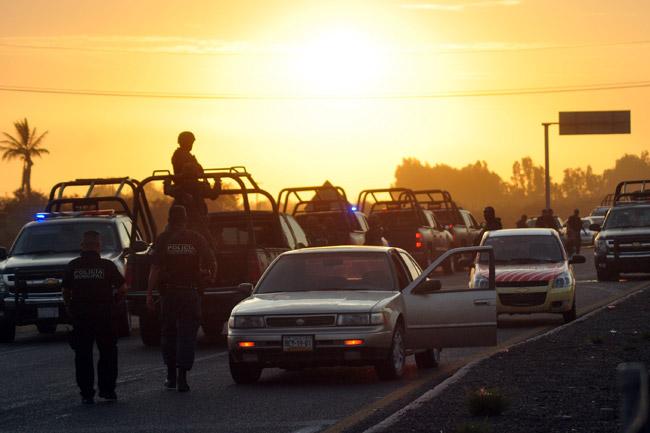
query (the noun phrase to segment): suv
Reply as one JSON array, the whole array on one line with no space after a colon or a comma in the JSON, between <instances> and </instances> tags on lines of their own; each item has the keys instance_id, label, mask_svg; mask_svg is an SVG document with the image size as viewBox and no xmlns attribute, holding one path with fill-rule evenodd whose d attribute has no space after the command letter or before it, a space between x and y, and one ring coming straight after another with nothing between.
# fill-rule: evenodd
<instances>
[{"instance_id":1,"label":"suv","mask_svg":"<svg viewBox=\"0 0 650 433\"><path fill-rule=\"evenodd\" d=\"M369 216L375 215L381 222L384 230L384 235L391 246L401 248L409 252L424 269L438 257L451 248L452 238L451 234L438 223L434 213L421 207L412 191L404 188L390 188L386 189L365 190L360 193L358 201L358 209ZM454 269L452 261L446 261L443 266L445 273L452 273Z\"/></svg>"},{"instance_id":2,"label":"suv","mask_svg":"<svg viewBox=\"0 0 650 433\"><path fill-rule=\"evenodd\" d=\"M102 257L113 261L119 270L124 274L124 259L129 250L131 232L135 232L140 239L140 230L133 227L131 208L120 192L126 187L135 190L138 182L127 178L113 179L83 179L58 184L51 190L49 202L44 212L37 213L34 220L22 228L10 250L0 249L0 342L14 341L16 326L36 324L39 333L55 333L58 324L71 323L63 305L62 282L65 267L73 259L79 256L79 244L84 231L95 230L102 235ZM120 337L129 335L130 325L126 303L118 307L117 319ZM117 189L117 193L110 196L92 196L95 186ZM75 187L81 187L87 191L83 198L67 196L63 193Z\"/></svg>"},{"instance_id":3,"label":"suv","mask_svg":"<svg viewBox=\"0 0 650 433\"><path fill-rule=\"evenodd\" d=\"M641 180L639 181L626 181L619 183L616 189L613 206L608 212L602 225L592 224L589 229L599 232L595 239L595 264L599 281L617 281L621 273L647 272L650 267L650 188L650 180ZM629 190L635 186L640 186L641 189Z\"/></svg>"},{"instance_id":4,"label":"suv","mask_svg":"<svg viewBox=\"0 0 650 433\"><path fill-rule=\"evenodd\" d=\"M250 295L250 290L239 286L245 283L256 283L270 263L283 252L310 246L305 233L293 217L279 212L275 200L268 192L261 190L250 174L242 166L222 169L206 169L198 181L231 182L222 188L219 194L208 207L207 226L218 265L217 277L202 290L201 311L201 325L206 335L216 337L222 334L223 326L235 305ZM129 287L128 298L131 313L139 316L141 340L144 344L150 346L160 344L160 328L158 312L150 312L146 305L146 295L150 263L150 244L127 256L127 283ZM156 182L166 185L164 191L170 192L168 187L174 181L174 177L169 171L155 171L154 175L142 181L136 193L142 202L147 202L146 194L151 192ZM157 235L156 223L153 219L148 223L153 229L153 241ZM159 295L154 291L154 300Z\"/></svg>"},{"instance_id":5,"label":"suv","mask_svg":"<svg viewBox=\"0 0 650 433\"><path fill-rule=\"evenodd\" d=\"M345 192L341 187L333 186L328 181L321 186L311 187L289 188L283 189L278 195L278 205L283 213L291 214L300 224L306 232L311 246L358 245L364 245L366 241L366 236L369 226L365 216L349 203Z\"/></svg>"}]
</instances>

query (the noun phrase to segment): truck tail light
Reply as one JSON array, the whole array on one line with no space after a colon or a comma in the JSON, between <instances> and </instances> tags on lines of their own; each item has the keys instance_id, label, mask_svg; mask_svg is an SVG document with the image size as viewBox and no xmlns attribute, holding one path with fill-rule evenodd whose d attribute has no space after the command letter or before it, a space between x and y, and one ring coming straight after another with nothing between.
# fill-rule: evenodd
<instances>
[{"instance_id":1,"label":"truck tail light","mask_svg":"<svg viewBox=\"0 0 650 433\"><path fill-rule=\"evenodd\" d=\"M415 241L416 239L415 246L417 248L422 248L423 246L422 238L422 234L419 232L418 231L415 235Z\"/></svg>"}]
</instances>

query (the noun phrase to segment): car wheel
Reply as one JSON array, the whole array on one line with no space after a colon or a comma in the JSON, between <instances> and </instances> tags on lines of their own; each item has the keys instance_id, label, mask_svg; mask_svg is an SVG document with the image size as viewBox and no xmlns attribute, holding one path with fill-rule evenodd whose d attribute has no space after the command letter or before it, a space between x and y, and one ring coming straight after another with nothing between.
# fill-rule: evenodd
<instances>
[{"instance_id":1,"label":"car wheel","mask_svg":"<svg viewBox=\"0 0 650 433\"><path fill-rule=\"evenodd\" d=\"M57 324L55 323L37 323L36 325L39 333L42 334L53 334L55 333L57 328Z\"/></svg>"},{"instance_id":2,"label":"car wheel","mask_svg":"<svg viewBox=\"0 0 650 433\"><path fill-rule=\"evenodd\" d=\"M376 370L378 375L381 380L392 380L401 378L403 374L406 355L404 343L404 334L402 325L398 324L394 332L391 346L389 354L385 360L376 365Z\"/></svg>"},{"instance_id":3,"label":"car wheel","mask_svg":"<svg viewBox=\"0 0 650 433\"><path fill-rule=\"evenodd\" d=\"M0 321L0 342L5 343L13 342L15 339L15 334L16 328L14 323L9 321L3 320L5 321Z\"/></svg>"},{"instance_id":4,"label":"car wheel","mask_svg":"<svg viewBox=\"0 0 650 433\"><path fill-rule=\"evenodd\" d=\"M415 353L415 358L416 364L418 369L428 369L435 368L439 365L440 355L440 349L429 349L422 352Z\"/></svg>"},{"instance_id":5,"label":"car wheel","mask_svg":"<svg viewBox=\"0 0 650 433\"><path fill-rule=\"evenodd\" d=\"M606 268L602 269L601 268L597 268L597 279L602 282L605 281L618 281L619 277L618 273L611 271Z\"/></svg>"},{"instance_id":6,"label":"car wheel","mask_svg":"<svg viewBox=\"0 0 650 433\"><path fill-rule=\"evenodd\" d=\"M231 376L236 384L251 384L257 382L261 376L262 368L257 365L248 363L236 362L232 359L232 356L229 357L229 364Z\"/></svg>"},{"instance_id":7,"label":"car wheel","mask_svg":"<svg viewBox=\"0 0 650 433\"><path fill-rule=\"evenodd\" d=\"M139 317L140 331L141 340L145 346L159 346L161 341L160 328L160 324L158 318L155 314L145 313Z\"/></svg>"},{"instance_id":8,"label":"car wheel","mask_svg":"<svg viewBox=\"0 0 650 433\"><path fill-rule=\"evenodd\" d=\"M575 299L574 297L572 308L567 312L563 313L563 318L565 323L568 323L573 321L577 318L576 303Z\"/></svg>"}]
</instances>

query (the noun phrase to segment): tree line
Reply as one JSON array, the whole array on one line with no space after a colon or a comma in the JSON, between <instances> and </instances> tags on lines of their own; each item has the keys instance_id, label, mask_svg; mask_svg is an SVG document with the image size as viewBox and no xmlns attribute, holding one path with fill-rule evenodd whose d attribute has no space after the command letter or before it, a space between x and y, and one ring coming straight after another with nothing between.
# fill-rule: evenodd
<instances>
[{"instance_id":1,"label":"tree line","mask_svg":"<svg viewBox=\"0 0 650 433\"><path fill-rule=\"evenodd\" d=\"M481 221L483 208L488 205L496 208L497 216L501 217L505 226L514 227L517 219L524 213L529 217L538 216L544 206L545 189L544 166L535 164L529 156L513 163L511 177L506 180L490 169L485 161L478 161L460 168L455 168L443 163L433 164L423 163L415 158L406 158L396 167L394 186L415 189L441 189L448 190L459 205L469 210ZM568 168L564 170L563 177L560 183L552 179L551 186L552 206L556 214L566 219L576 208L580 209L582 217L588 215L593 208L599 205L605 196L613 192L618 182L623 180L650 178L650 154L646 150L637 155L627 154L616 160L613 166L598 174L589 165L585 168Z\"/></svg>"}]
</instances>

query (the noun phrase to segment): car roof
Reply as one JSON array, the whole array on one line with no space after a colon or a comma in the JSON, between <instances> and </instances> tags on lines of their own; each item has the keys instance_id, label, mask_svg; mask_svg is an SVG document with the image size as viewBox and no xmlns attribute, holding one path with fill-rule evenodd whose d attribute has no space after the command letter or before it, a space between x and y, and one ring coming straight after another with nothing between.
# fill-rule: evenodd
<instances>
[{"instance_id":1,"label":"car roof","mask_svg":"<svg viewBox=\"0 0 650 433\"><path fill-rule=\"evenodd\" d=\"M555 230L548 228L519 228L515 229L505 229L487 232L489 237L496 237L519 236L528 236L533 235L544 236L542 235L551 236L555 236Z\"/></svg>"},{"instance_id":2,"label":"car roof","mask_svg":"<svg viewBox=\"0 0 650 433\"><path fill-rule=\"evenodd\" d=\"M125 215L112 215L108 216L90 216L78 217L80 216L59 217L47 219L40 221L32 221L27 224L23 227L38 226L57 223L58 224L70 224L82 222L82 223L93 222L107 222L111 223L121 218L129 218Z\"/></svg>"},{"instance_id":3,"label":"car roof","mask_svg":"<svg viewBox=\"0 0 650 433\"><path fill-rule=\"evenodd\" d=\"M324 247L312 247L289 251L284 253L283 255L305 254L322 253L378 253L376 252L387 253L392 250L402 251L398 248L381 246L326 246Z\"/></svg>"}]
</instances>

